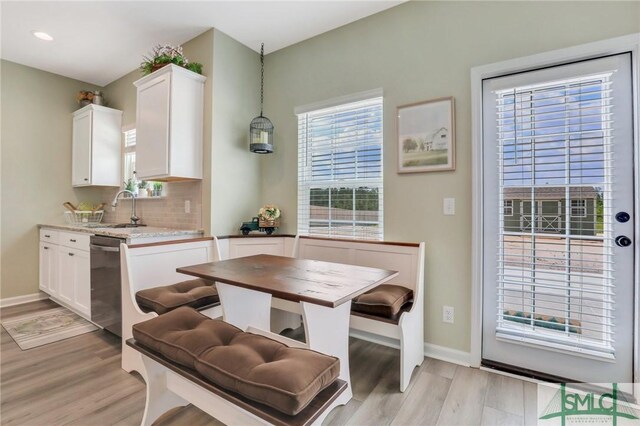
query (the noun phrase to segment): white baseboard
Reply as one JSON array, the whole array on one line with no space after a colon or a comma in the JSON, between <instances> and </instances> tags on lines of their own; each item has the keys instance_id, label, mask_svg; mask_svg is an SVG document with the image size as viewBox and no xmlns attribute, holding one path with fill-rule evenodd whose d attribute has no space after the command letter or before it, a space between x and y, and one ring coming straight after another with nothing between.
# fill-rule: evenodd
<instances>
[{"instance_id":1,"label":"white baseboard","mask_svg":"<svg viewBox=\"0 0 640 426\"><path fill-rule=\"evenodd\" d=\"M39 292L37 293L0 299L0 308L18 305L31 302L47 299L49 298L49 295L43 292Z\"/></svg>"},{"instance_id":2,"label":"white baseboard","mask_svg":"<svg viewBox=\"0 0 640 426\"><path fill-rule=\"evenodd\" d=\"M424 356L467 367L470 367L470 353L468 352L424 342ZM350 329L350 336L363 340L389 347L399 349L400 347L398 339L395 339L377 335L358 330Z\"/></svg>"},{"instance_id":3,"label":"white baseboard","mask_svg":"<svg viewBox=\"0 0 640 426\"><path fill-rule=\"evenodd\" d=\"M425 342L424 349L425 356L456 364L461 365L466 367L470 367L470 353L463 351L433 344Z\"/></svg>"}]
</instances>

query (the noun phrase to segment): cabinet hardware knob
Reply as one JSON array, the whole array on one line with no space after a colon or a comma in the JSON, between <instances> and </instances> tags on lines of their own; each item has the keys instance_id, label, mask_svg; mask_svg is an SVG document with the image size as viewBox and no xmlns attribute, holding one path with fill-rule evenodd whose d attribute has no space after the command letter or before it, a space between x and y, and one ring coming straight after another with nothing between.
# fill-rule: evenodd
<instances>
[{"instance_id":1,"label":"cabinet hardware knob","mask_svg":"<svg viewBox=\"0 0 640 426\"><path fill-rule=\"evenodd\" d=\"M50 238L50 235L45 234L44 236L47 238Z\"/></svg>"},{"instance_id":2,"label":"cabinet hardware knob","mask_svg":"<svg viewBox=\"0 0 640 426\"><path fill-rule=\"evenodd\" d=\"M74 256L74 254L70 252L67 254L70 256Z\"/></svg>"},{"instance_id":3,"label":"cabinet hardware knob","mask_svg":"<svg viewBox=\"0 0 640 426\"><path fill-rule=\"evenodd\" d=\"M77 239L70 239L70 242L74 242L75 244L76 240Z\"/></svg>"},{"instance_id":4,"label":"cabinet hardware knob","mask_svg":"<svg viewBox=\"0 0 640 426\"><path fill-rule=\"evenodd\" d=\"M48 250L50 248L45 246L43 248L44 250Z\"/></svg>"},{"instance_id":5,"label":"cabinet hardware knob","mask_svg":"<svg viewBox=\"0 0 640 426\"><path fill-rule=\"evenodd\" d=\"M89 179L88 178L84 178L84 181L88 181Z\"/></svg>"}]
</instances>

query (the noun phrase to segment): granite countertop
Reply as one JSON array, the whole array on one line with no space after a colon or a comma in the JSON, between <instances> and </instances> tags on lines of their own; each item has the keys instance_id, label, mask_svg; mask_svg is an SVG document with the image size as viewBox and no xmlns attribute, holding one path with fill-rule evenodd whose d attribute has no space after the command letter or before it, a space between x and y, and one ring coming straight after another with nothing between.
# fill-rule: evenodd
<instances>
[{"instance_id":1,"label":"granite countertop","mask_svg":"<svg viewBox=\"0 0 640 426\"><path fill-rule=\"evenodd\" d=\"M49 228L77 232L82 232L92 234L112 237L129 239L148 238L192 235L203 236L205 231L201 229L178 229L149 226L145 226L134 228L114 228L114 224L105 223L98 227L91 227L77 226L65 224L39 224L39 228Z\"/></svg>"}]
</instances>

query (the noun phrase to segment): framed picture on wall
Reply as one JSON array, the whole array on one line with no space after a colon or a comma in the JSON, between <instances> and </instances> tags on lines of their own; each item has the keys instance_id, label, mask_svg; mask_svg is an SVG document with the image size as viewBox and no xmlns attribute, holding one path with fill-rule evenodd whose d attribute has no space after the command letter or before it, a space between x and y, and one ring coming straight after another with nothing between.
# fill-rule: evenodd
<instances>
[{"instance_id":1,"label":"framed picture on wall","mask_svg":"<svg viewBox=\"0 0 640 426\"><path fill-rule=\"evenodd\" d=\"M397 107L398 155L398 173L406 173L441 171L450 171L455 170L455 146L454 97L446 97Z\"/></svg>"}]
</instances>

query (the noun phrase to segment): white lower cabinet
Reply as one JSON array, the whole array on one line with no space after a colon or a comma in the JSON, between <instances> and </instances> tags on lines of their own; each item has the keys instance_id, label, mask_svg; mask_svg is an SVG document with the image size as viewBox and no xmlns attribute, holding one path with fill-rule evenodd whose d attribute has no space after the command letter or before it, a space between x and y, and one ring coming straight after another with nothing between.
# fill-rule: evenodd
<instances>
[{"instance_id":1,"label":"white lower cabinet","mask_svg":"<svg viewBox=\"0 0 640 426\"><path fill-rule=\"evenodd\" d=\"M58 240L60 244L53 244L46 240L40 242L40 257L39 261L40 269L40 289L51 296L55 300L61 303L87 319L91 319L90 270L90 260L88 240L87 235L52 231L61 236ZM51 231L46 233L51 236Z\"/></svg>"},{"instance_id":2,"label":"white lower cabinet","mask_svg":"<svg viewBox=\"0 0 640 426\"><path fill-rule=\"evenodd\" d=\"M58 271L58 267L59 263L58 258L58 246L55 244L41 242L39 252L39 268L40 272L39 277L39 286L40 290L52 296L56 297L58 294L58 284L59 280Z\"/></svg>"}]
</instances>

